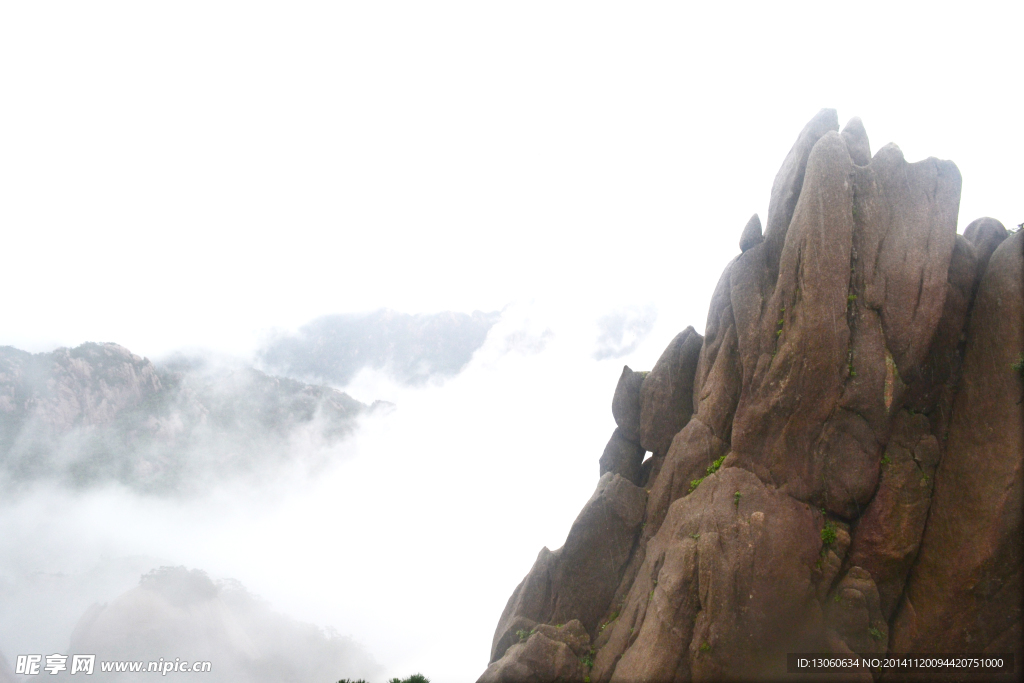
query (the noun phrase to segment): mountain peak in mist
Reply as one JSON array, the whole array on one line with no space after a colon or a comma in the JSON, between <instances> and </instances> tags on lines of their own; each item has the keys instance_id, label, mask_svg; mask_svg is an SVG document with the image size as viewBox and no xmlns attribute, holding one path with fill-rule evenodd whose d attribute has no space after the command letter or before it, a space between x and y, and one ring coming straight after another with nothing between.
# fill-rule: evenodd
<instances>
[{"instance_id":1,"label":"mountain peak in mist","mask_svg":"<svg viewBox=\"0 0 1024 683\"><path fill-rule=\"evenodd\" d=\"M352 433L358 417L384 405L368 406L335 389L270 375L243 365L223 366L198 358L174 357L166 366L155 364L114 343L87 343L74 348L61 348L49 353L32 354L9 347L0 347L0 479L8 485L50 480L79 489L116 482L141 491L178 492L237 477L259 477L288 462L303 458L315 466L329 447ZM313 444L302 450L295 443Z\"/></svg>"},{"instance_id":2,"label":"mountain peak in mist","mask_svg":"<svg viewBox=\"0 0 1024 683\"><path fill-rule=\"evenodd\" d=\"M142 576L138 585L105 604L94 604L80 619L71 636L69 651L96 653L101 660L153 661L158 654L188 662L210 661L214 667L200 675L205 680L228 683L245 680L254 683L281 683L285 681L335 681L340 673L356 676L380 675L381 667L356 643L329 630L296 621L273 611L270 606L235 580L212 580L204 571L179 567L161 567ZM93 681L148 681L154 674L106 673L95 671Z\"/></svg>"},{"instance_id":3,"label":"mountain peak in mist","mask_svg":"<svg viewBox=\"0 0 1024 683\"><path fill-rule=\"evenodd\" d=\"M258 355L262 366L277 374L344 387L364 368L388 371L399 382L409 385L420 385L434 378L449 378L459 374L485 340L488 332L500 317L500 313L475 311L469 314L448 311L431 314L405 314L383 309L371 313L330 315L318 318L300 328L298 334L279 337L268 344Z\"/></svg>"}]
</instances>

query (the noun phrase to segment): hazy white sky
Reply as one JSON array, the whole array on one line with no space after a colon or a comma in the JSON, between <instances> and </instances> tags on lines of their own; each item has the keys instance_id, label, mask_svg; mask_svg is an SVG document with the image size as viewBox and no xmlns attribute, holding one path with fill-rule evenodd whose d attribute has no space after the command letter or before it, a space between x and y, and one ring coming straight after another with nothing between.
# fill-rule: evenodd
<instances>
[{"instance_id":1,"label":"hazy white sky","mask_svg":"<svg viewBox=\"0 0 1024 683\"><path fill-rule=\"evenodd\" d=\"M510 353L494 335L466 372L442 388L403 390L368 375L351 391L358 399L391 398L401 406L391 421L370 424L356 436L344 467L275 501L213 501L183 512L159 502L107 496L0 510L0 528L25 528L60 549L67 538L92 552L148 554L238 579L288 613L362 638L395 676L419 667L437 682L468 680L482 671L499 610L544 543L556 548L596 482L598 456L613 427L609 404L622 361L592 361L593 320L614 307L654 304L660 312L655 332L626 362L648 369L674 333L690 323L702 331L711 292L751 213L765 215L773 176L803 124L823 106L863 119L874 150L895 140L911 161L932 155L956 161L964 178L959 227L988 214L1011 226L1024 220L1022 8L1008 3L808 3L802 4L490 2L236 3L206 1L165 3L0 3L0 225L5 233L0 342L38 351L90 341L115 341L151 358L185 345L248 354L271 328L292 328L320 315L387 307L406 312L510 308L501 334L556 335L543 353Z\"/></svg>"},{"instance_id":2,"label":"hazy white sky","mask_svg":"<svg viewBox=\"0 0 1024 683\"><path fill-rule=\"evenodd\" d=\"M0 283L6 294L0 342L37 350L89 340L112 340L151 357L185 344L245 352L268 326L293 327L317 315L387 306L406 311L494 309L527 297L610 302L651 301L686 312L685 321L702 327L708 294L751 212L765 212L773 175L801 126L821 107L838 107L842 121L860 114L875 148L895 139L912 160L932 155L956 160L965 178L960 227L981 214L1022 222L1021 9L1012 3L855 3L757 4L483 2L203 3L4 3L0 8L0 214L7 256Z\"/></svg>"}]
</instances>

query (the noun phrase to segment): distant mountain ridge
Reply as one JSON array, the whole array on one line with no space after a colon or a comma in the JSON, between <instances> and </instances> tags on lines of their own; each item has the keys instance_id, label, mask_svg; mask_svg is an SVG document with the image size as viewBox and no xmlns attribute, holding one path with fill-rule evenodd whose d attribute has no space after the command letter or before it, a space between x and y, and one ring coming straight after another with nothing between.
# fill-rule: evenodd
<instances>
[{"instance_id":1,"label":"distant mountain ridge","mask_svg":"<svg viewBox=\"0 0 1024 683\"><path fill-rule=\"evenodd\" d=\"M330 315L315 319L301 328L297 335L279 337L267 345L259 354L261 364L272 373L345 387L363 368L386 370L400 382L409 385L421 385L433 378L450 378L461 371L484 342L490 329L501 317L501 313L475 311L469 314L448 311L431 314L405 314L383 309L370 313Z\"/></svg>"},{"instance_id":2,"label":"distant mountain ridge","mask_svg":"<svg viewBox=\"0 0 1024 683\"><path fill-rule=\"evenodd\" d=\"M80 488L116 481L141 491L176 491L201 475L237 476L257 473L266 465L295 457L289 444L298 430L306 430L327 446L352 433L357 417L373 409L341 391L265 374L249 367L215 368L199 360L180 357L160 366L114 343L90 343L36 355L10 347L0 347L0 477L8 485L47 478Z\"/></svg>"},{"instance_id":3,"label":"distant mountain ridge","mask_svg":"<svg viewBox=\"0 0 1024 683\"><path fill-rule=\"evenodd\" d=\"M234 579L212 581L203 570L164 566L143 575L138 585L104 604L94 604L83 614L70 638L69 651L96 653L99 661L153 661L159 653L188 662L211 662L211 670L202 672L201 678L212 682L231 683L239 680L264 683L284 681L334 681L342 674L373 677L382 673L382 667L352 639L310 624L298 622L278 613ZM101 672L97 666L92 681L145 681L153 678L153 673ZM63 680L76 680L65 672Z\"/></svg>"}]
</instances>

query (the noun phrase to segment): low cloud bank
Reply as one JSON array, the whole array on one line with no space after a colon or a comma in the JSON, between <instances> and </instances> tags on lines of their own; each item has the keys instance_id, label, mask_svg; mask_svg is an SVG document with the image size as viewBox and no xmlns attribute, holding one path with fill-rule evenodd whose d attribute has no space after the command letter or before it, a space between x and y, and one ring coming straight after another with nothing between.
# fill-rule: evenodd
<instances>
[{"instance_id":1,"label":"low cloud bank","mask_svg":"<svg viewBox=\"0 0 1024 683\"><path fill-rule=\"evenodd\" d=\"M490 329L502 317L500 313L475 311L471 314L452 312L410 315L384 309L370 313L332 315L315 319L302 327L297 334L280 336L270 341L259 353L260 362L269 372L314 382L340 386L347 386L362 369L384 370L402 384L421 385L433 379L443 379L455 376L468 364L474 353L484 342Z\"/></svg>"}]
</instances>

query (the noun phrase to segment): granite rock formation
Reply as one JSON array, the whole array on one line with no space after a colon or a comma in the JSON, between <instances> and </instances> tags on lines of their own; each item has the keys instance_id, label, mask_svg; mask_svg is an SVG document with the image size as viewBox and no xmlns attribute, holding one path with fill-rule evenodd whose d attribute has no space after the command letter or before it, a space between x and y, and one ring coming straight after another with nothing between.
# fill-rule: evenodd
<instances>
[{"instance_id":1,"label":"granite rock formation","mask_svg":"<svg viewBox=\"0 0 1024 683\"><path fill-rule=\"evenodd\" d=\"M1011 233L991 217L977 220L957 235L961 177L954 163L932 158L909 164L895 144L885 145L872 156L865 126L855 117L841 132L835 110L822 110L803 129L776 177L764 231L755 215L741 232L740 254L727 265L714 292L703 338L690 327L674 339L648 375L625 368L611 402L617 427L600 461L601 482L559 551L544 550L505 608L492 643L491 664L480 681L587 681L595 683L786 679L786 653L1014 653L1021 661L1022 501L1024 487L1024 379L1014 365L1024 352L1024 233ZM590 641L576 668L546 633L576 619ZM843 680L873 680L879 673L864 669L847 671Z\"/></svg>"}]
</instances>

